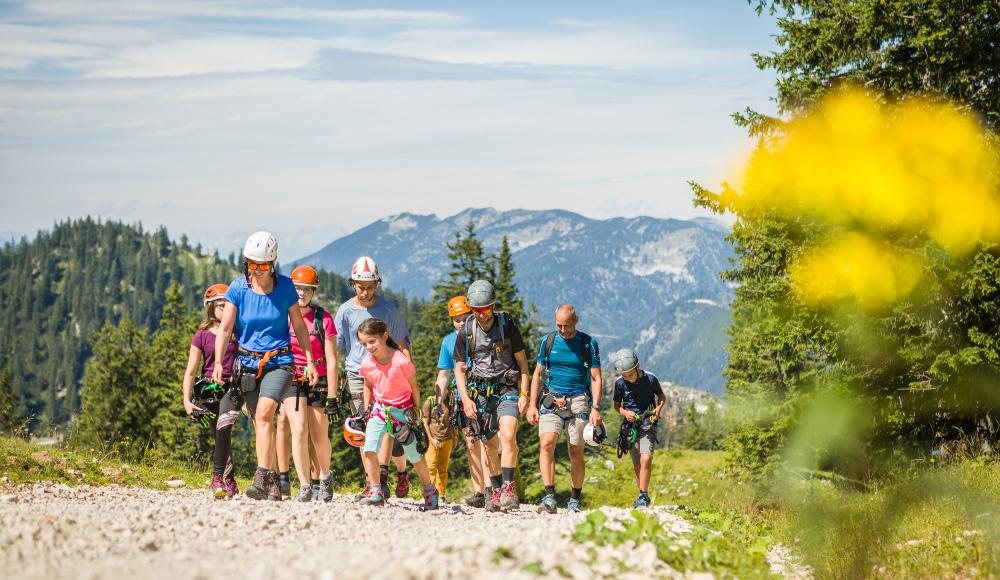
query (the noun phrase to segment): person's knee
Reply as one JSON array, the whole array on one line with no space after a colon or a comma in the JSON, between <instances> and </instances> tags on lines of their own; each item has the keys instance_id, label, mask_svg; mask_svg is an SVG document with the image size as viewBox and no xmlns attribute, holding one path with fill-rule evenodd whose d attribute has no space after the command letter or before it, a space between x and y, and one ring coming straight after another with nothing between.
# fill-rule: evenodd
<instances>
[{"instance_id":1,"label":"person's knee","mask_svg":"<svg viewBox=\"0 0 1000 580\"><path fill-rule=\"evenodd\" d=\"M547 436L543 435L540 440L540 451L548 455L553 455L556 447L557 440L555 437Z\"/></svg>"},{"instance_id":2,"label":"person's knee","mask_svg":"<svg viewBox=\"0 0 1000 580\"><path fill-rule=\"evenodd\" d=\"M571 460L578 461L583 459L584 454L583 445L568 445L568 454Z\"/></svg>"}]
</instances>

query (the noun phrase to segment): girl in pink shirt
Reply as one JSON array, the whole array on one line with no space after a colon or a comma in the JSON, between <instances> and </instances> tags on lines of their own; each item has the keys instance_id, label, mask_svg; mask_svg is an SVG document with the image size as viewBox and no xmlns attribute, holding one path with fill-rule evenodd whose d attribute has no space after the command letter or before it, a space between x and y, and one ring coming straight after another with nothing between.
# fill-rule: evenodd
<instances>
[{"instance_id":1,"label":"girl in pink shirt","mask_svg":"<svg viewBox=\"0 0 1000 580\"><path fill-rule=\"evenodd\" d=\"M357 333L359 341L370 355L363 360L358 373L365 381L363 399L368 419L365 436L364 463L370 486L369 493L361 501L369 505L383 505L386 499L380 485L378 451L386 434L391 434L402 446L406 457L414 466L423 485L424 501L423 510L438 510L438 493L430 478L429 471L421 453L417 450L416 435L413 430L417 428L414 406L420 397L414 365L390 336L385 322L372 317L361 324Z\"/></svg>"}]
</instances>

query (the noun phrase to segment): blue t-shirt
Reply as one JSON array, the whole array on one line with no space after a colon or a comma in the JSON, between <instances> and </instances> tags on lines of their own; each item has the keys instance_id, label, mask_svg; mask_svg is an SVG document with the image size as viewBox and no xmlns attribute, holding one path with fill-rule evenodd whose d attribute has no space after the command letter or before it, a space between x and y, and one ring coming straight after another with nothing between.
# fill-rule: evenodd
<instances>
[{"instance_id":1,"label":"blue t-shirt","mask_svg":"<svg viewBox=\"0 0 1000 580\"><path fill-rule=\"evenodd\" d=\"M455 362L453 358L454 347L458 336L458 331L446 335L442 340L437 368L441 370L453 370L455 366Z\"/></svg>"},{"instance_id":2,"label":"blue t-shirt","mask_svg":"<svg viewBox=\"0 0 1000 580\"><path fill-rule=\"evenodd\" d=\"M662 388L656 376L646 371L642 371L643 375L634 383L627 382L623 377L619 376L615 382L613 400L621 403L624 409L637 413L641 413L655 406L656 395L665 398Z\"/></svg>"},{"instance_id":3,"label":"blue t-shirt","mask_svg":"<svg viewBox=\"0 0 1000 580\"><path fill-rule=\"evenodd\" d=\"M370 318L377 318L386 323L390 336L402 347L407 346L408 336L408 330L402 317L393 304L379 296L371 307L366 308L359 306L353 298L346 301L339 307L334 319L337 332L337 344L341 353L346 353L345 364L345 369L352 373L357 374L360 368L362 360L369 355L357 338L357 331L362 322Z\"/></svg>"},{"instance_id":4,"label":"blue t-shirt","mask_svg":"<svg viewBox=\"0 0 1000 580\"><path fill-rule=\"evenodd\" d=\"M255 352L265 352L290 346L290 339L288 310L297 303L298 297L291 279L280 274L270 294L258 294L250 288L245 277L239 277L231 283L224 298L238 308L236 324L236 337L241 348ZM289 352L271 358L266 366L270 367L293 364L293 354ZM257 369L259 359L246 356L240 356L240 360L245 368Z\"/></svg>"},{"instance_id":5,"label":"blue t-shirt","mask_svg":"<svg viewBox=\"0 0 1000 580\"><path fill-rule=\"evenodd\" d=\"M562 396L579 394L588 392L591 384L591 378L583 360L583 340L580 332L568 341L556 332L549 361L546 385L554 394ZM591 368L601 368L598 341L591 336L590 345L590 362ZM540 340L540 347L536 362L541 365L544 358L547 335L543 335Z\"/></svg>"}]
</instances>

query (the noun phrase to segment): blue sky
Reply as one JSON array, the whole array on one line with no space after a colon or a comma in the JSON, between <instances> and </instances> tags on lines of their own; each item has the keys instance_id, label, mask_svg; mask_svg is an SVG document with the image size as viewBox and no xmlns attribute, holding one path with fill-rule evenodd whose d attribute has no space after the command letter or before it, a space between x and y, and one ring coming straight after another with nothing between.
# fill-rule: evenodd
<instances>
[{"instance_id":1,"label":"blue sky","mask_svg":"<svg viewBox=\"0 0 1000 580\"><path fill-rule=\"evenodd\" d=\"M40 0L0 3L0 233L5 239L46 227L63 218L90 215L161 225L228 253L252 230L269 229L277 233L284 257L298 257L383 216L404 211L450 215L470 206L564 208L597 218L640 215L687 218L705 214L691 206L688 178L716 185L750 144L728 115L749 106L773 113L773 74L756 70L749 54L773 49L774 23L740 0L683 2L264 2L131 0L120 2Z\"/></svg>"}]
</instances>

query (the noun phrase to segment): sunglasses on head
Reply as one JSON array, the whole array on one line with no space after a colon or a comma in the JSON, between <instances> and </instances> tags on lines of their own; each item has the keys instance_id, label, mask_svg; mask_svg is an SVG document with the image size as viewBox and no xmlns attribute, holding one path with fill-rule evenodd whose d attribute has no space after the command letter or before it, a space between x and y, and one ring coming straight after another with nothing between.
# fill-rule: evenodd
<instances>
[{"instance_id":1,"label":"sunglasses on head","mask_svg":"<svg viewBox=\"0 0 1000 580\"><path fill-rule=\"evenodd\" d=\"M247 262L247 268L251 271L255 271L257 270L266 272L272 270L272 264L268 263L263 263Z\"/></svg>"},{"instance_id":2,"label":"sunglasses on head","mask_svg":"<svg viewBox=\"0 0 1000 580\"><path fill-rule=\"evenodd\" d=\"M491 305L480 307L471 307L472 311L476 313L483 314L488 313L494 309L494 305L492 303Z\"/></svg>"}]
</instances>

